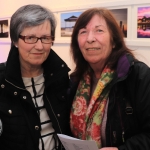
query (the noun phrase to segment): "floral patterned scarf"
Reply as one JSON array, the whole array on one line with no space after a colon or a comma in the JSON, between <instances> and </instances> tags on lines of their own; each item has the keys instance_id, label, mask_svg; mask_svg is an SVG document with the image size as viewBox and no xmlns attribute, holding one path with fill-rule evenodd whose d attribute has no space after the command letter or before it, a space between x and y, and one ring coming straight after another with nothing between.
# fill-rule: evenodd
<instances>
[{"instance_id":1,"label":"floral patterned scarf","mask_svg":"<svg viewBox=\"0 0 150 150\"><path fill-rule=\"evenodd\" d=\"M101 148L101 125L105 108L107 102L109 91L109 86L112 79L113 79L114 71L110 70L109 68L105 67L97 84L92 96L90 96L91 85L91 81L90 72L85 73L79 83L76 94L74 98L70 116L70 123L72 132L74 135L76 137L83 140L95 140L97 144L98 148Z\"/></svg>"}]
</instances>

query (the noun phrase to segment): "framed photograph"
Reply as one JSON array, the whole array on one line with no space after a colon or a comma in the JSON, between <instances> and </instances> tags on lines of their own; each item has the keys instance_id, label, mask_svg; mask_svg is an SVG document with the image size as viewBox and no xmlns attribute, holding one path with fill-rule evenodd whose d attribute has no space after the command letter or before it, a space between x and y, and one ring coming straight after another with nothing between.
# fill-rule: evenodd
<instances>
[{"instance_id":1,"label":"framed photograph","mask_svg":"<svg viewBox=\"0 0 150 150\"><path fill-rule=\"evenodd\" d=\"M147 7L138 7L137 10L137 38L150 38L150 6L145 6Z\"/></svg>"},{"instance_id":2,"label":"framed photograph","mask_svg":"<svg viewBox=\"0 0 150 150\"><path fill-rule=\"evenodd\" d=\"M10 41L10 35L9 31L10 19L9 17L4 17L6 18L0 18L0 42L6 42Z\"/></svg>"},{"instance_id":3,"label":"framed photograph","mask_svg":"<svg viewBox=\"0 0 150 150\"><path fill-rule=\"evenodd\" d=\"M58 21L56 22L58 22L56 30L56 42L60 43L65 42L63 43L68 43L70 42L70 38L75 24L77 19L84 10L84 9L80 11L65 12L55 13ZM112 7L108 8L113 14L117 21L124 35L125 39L129 38L130 37L130 33L127 32L131 29L128 29L129 27L128 23L130 18L128 12L129 14L130 10L128 7L123 8L125 7L117 8L119 7L111 8Z\"/></svg>"},{"instance_id":4,"label":"framed photograph","mask_svg":"<svg viewBox=\"0 0 150 150\"><path fill-rule=\"evenodd\" d=\"M119 8L121 9L117 8L119 9L110 9L110 10L113 14L116 19L119 26L122 31L125 38L127 38L128 34L127 36L127 30L128 30L127 26L128 22L127 19L128 21L128 8Z\"/></svg>"},{"instance_id":5,"label":"framed photograph","mask_svg":"<svg viewBox=\"0 0 150 150\"><path fill-rule=\"evenodd\" d=\"M61 13L60 17L61 19L60 18L61 22L61 28L60 26L61 33L61 37L71 37L71 36L75 23L79 16L82 12L68 12L66 13Z\"/></svg>"},{"instance_id":6,"label":"framed photograph","mask_svg":"<svg viewBox=\"0 0 150 150\"><path fill-rule=\"evenodd\" d=\"M141 46L145 47L149 47L150 45L150 20L145 18L148 18L146 17L150 18L150 5L137 5L132 7L131 16L132 16L131 23L131 29L129 33L131 34L131 37L128 42L128 45L141 47Z\"/></svg>"}]
</instances>

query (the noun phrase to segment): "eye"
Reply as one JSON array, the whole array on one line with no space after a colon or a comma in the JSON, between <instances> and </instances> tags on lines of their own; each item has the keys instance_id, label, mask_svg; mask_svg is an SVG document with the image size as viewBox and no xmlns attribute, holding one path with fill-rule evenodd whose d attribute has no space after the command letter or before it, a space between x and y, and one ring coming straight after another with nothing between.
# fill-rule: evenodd
<instances>
[{"instance_id":1,"label":"eye","mask_svg":"<svg viewBox=\"0 0 150 150\"><path fill-rule=\"evenodd\" d=\"M81 34L87 33L86 32L86 31L82 31Z\"/></svg>"},{"instance_id":2,"label":"eye","mask_svg":"<svg viewBox=\"0 0 150 150\"><path fill-rule=\"evenodd\" d=\"M79 30L79 35L82 34L84 34L88 32L84 29L80 29L82 30Z\"/></svg>"},{"instance_id":3,"label":"eye","mask_svg":"<svg viewBox=\"0 0 150 150\"><path fill-rule=\"evenodd\" d=\"M26 36L26 39L29 40L35 39L37 37L31 36Z\"/></svg>"},{"instance_id":4,"label":"eye","mask_svg":"<svg viewBox=\"0 0 150 150\"><path fill-rule=\"evenodd\" d=\"M103 30L99 29L97 29L96 32L103 32Z\"/></svg>"},{"instance_id":5,"label":"eye","mask_svg":"<svg viewBox=\"0 0 150 150\"><path fill-rule=\"evenodd\" d=\"M47 40L51 39L51 37L49 36L44 36L46 37L42 37L42 39Z\"/></svg>"}]
</instances>

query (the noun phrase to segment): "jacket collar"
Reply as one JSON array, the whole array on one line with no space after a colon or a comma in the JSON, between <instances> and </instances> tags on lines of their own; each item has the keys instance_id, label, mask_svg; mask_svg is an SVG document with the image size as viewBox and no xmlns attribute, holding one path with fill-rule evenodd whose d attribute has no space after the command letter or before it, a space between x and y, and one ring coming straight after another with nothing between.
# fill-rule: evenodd
<instances>
[{"instance_id":1,"label":"jacket collar","mask_svg":"<svg viewBox=\"0 0 150 150\"><path fill-rule=\"evenodd\" d=\"M122 56L121 56L118 61L116 72L117 74L117 78L119 79L127 77L127 76L129 73L131 68L134 63L134 60L132 56L127 54Z\"/></svg>"},{"instance_id":2,"label":"jacket collar","mask_svg":"<svg viewBox=\"0 0 150 150\"><path fill-rule=\"evenodd\" d=\"M130 73L131 70L133 65L134 65L135 58L134 60L133 56L132 56L128 54L124 54L126 55L122 55L119 59L117 63L117 68L116 66L114 77L111 83L113 85L120 81L122 81L126 79Z\"/></svg>"},{"instance_id":3,"label":"jacket collar","mask_svg":"<svg viewBox=\"0 0 150 150\"><path fill-rule=\"evenodd\" d=\"M13 46L10 51L8 56L6 68L5 73L5 79L9 82L21 88L25 89L25 87L22 78L20 66L19 55L18 48L17 48L14 46ZM50 53L47 59L42 65L44 69L44 76L48 78L49 76L53 76L53 78L63 74L64 73L68 73L70 70L64 61L51 49Z\"/></svg>"},{"instance_id":4,"label":"jacket collar","mask_svg":"<svg viewBox=\"0 0 150 150\"><path fill-rule=\"evenodd\" d=\"M5 75L5 79L9 82L13 84L18 87L25 88L23 82L21 74L20 63L19 58L19 54L18 49L14 46L13 46L10 51L8 57L6 65Z\"/></svg>"}]
</instances>

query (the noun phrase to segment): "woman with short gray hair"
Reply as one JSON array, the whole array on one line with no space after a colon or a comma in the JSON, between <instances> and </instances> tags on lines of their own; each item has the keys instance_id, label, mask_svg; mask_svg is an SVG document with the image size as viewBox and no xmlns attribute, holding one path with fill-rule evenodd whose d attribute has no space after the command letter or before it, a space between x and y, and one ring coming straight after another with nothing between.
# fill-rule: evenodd
<instances>
[{"instance_id":1,"label":"woman with short gray hair","mask_svg":"<svg viewBox=\"0 0 150 150\"><path fill-rule=\"evenodd\" d=\"M54 15L51 11L46 8L42 7L38 5L27 5L25 6L24 6L19 9L13 14L11 18L12 18L10 24L10 32L11 40L14 42L18 41L19 35L23 30L24 28L32 26L36 26L41 24L46 20L48 20L50 22L51 28L50 33L53 38L55 35L56 21Z\"/></svg>"},{"instance_id":2,"label":"woman with short gray hair","mask_svg":"<svg viewBox=\"0 0 150 150\"><path fill-rule=\"evenodd\" d=\"M70 70L67 65L51 48L55 38L55 34L56 22L53 13L49 10L39 5L26 5L21 7L12 15L10 25L11 49L5 66L0 64L0 108L1 128L0 145L0 149L5 150L62 150L63 148L58 139L57 134L58 133L68 134L67 131L69 127L69 114L66 96L69 85L69 80L68 73Z\"/></svg>"}]
</instances>

